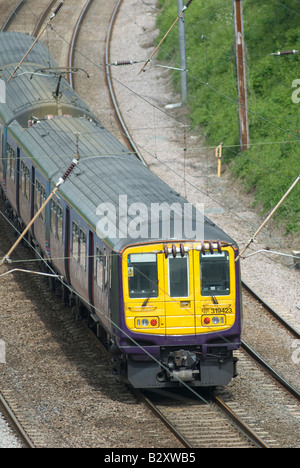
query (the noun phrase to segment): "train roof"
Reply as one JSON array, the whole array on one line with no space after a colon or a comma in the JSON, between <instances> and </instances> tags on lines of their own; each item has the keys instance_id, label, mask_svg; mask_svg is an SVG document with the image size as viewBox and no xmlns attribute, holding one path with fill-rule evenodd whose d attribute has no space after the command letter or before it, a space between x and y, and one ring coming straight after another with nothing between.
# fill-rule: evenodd
<instances>
[{"instance_id":1,"label":"train roof","mask_svg":"<svg viewBox=\"0 0 300 468\"><path fill-rule=\"evenodd\" d=\"M34 75L31 80L32 70L41 70L44 66L55 65L43 43L38 43L30 53L15 78L7 84L6 104L0 104L0 118L8 127L9 132L46 178L54 186L73 160L76 152L76 133L80 133L79 140L80 163L67 181L59 189L60 194L86 221L103 238L117 251L121 251L128 245L151 242L150 225L153 205L176 206L175 212L170 211L169 236L162 231L163 216L156 220L157 226L155 242L174 240L192 240L183 228L180 236L176 230L178 220L184 211L187 201L148 169L142 162L111 134L105 129L65 80L62 81L63 95L60 101L66 108L71 107L71 116L62 116L62 109L50 118L48 110L51 106L55 108L57 101L53 96L53 87L57 82L57 76ZM6 81L34 40L30 36L18 33L0 33L0 77ZM116 216L121 215L119 208L121 198L131 209L120 222L115 233L107 233L102 224L99 226L104 206L114 207ZM234 244L236 243L209 219L203 218L203 238L197 237L197 241L210 240ZM150 234L141 238L127 232L127 226L133 222L140 226L141 231ZM26 125L26 119L30 116L37 117L31 126ZM193 206L191 214L185 215L195 222L196 210ZM115 221L113 209L107 219Z\"/></svg>"},{"instance_id":2,"label":"train roof","mask_svg":"<svg viewBox=\"0 0 300 468\"><path fill-rule=\"evenodd\" d=\"M28 126L28 121L34 118L43 118L47 115L65 114L93 116L87 104L74 92L63 76L59 91L59 95L55 97L58 82L61 74L65 75L65 70L58 69L57 65L51 57L47 48L42 42L38 42L31 51L12 79L7 83L11 75L31 46L35 38L29 35L15 32L0 32L0 79L6 82L6 106L1 106L0 117L7 126L15 119L24 127Z\"/></svg>"},{"instance_id":3,"label":"train roof","mask_svg":"<svg viewBox=\"0 0 300 468\"><path fill-rule=\"evenodd\" d=\"M147 209L147 213L139 213L150 234L150 215L152 205L165 203L169 207L176 202L181 214L187 201L154 174L101 125L85 118L68 118L58 117L48 121L42 121L24 131L17 122L10 126L10 131L18 141L22 143L24 151L29 155L45 176L54 186L74 158L76 151L76 133L79 132L79 151L81 159L75 171L59 191L69 204L75 208L93 229L97 230L100 237L106 238L112 248L120 251L128 245L145 242L149 242L149 238L138 239L130 237L127 232L117 229L116 236L108 236L106 231L100 232L98 223L100 218L99 206L112 204L118 217L120 197L127 201L127 206L139 207L133 204L142 204ZM204 218L204 240L219 240L225 242L234 243L234 241L209 220ZM128 216L128 223L136 219L137 211ZM170 219L170 230L172 234L176 218ZM160 230L159 237L154 241L167 240ZM183 234L179 240L191 240ZM195 208L192 215L195 220ZM176 238L175 232L171 238Z\"/></svg>"}]
</instances>

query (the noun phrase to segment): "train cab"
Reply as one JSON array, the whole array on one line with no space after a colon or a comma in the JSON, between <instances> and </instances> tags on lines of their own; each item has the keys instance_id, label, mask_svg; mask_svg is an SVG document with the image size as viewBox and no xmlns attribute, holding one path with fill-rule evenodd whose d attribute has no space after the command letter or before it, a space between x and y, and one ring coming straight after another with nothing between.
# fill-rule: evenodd
<instances>
[{"instance_id":1,"label":"train cab","mask_svg":"<svg viewBox=\"0 0 300 468\"><path fill-rule=\"evenodd\" d=\"M239 283L235 260L237 249L232 245L215 242L202 243L166 244L131 247L126 250L123 257L124 310L125 322L128 331L134 333L134 338L139 343L139 336L144 347L148 342L152 346L156 343L160 345L160 351L155 357L167 363L167 369L162 368L159 379L166 380L175 375L189 381L198 381L200 386L200 361L214 354L214 350L225 358L231 355L230 343L233 337L224 340L224 333L231 330L239 319ZM176 370L176 359L170 359L170 355L175 356L180 350L180 356L186 355L186 361L180 358L180 364ZM132 357L137 361L146 357L141 355ZM162 349L166 355L170 351L167 359L162 359ZM191 364L185 367L185 362ZM174 348L175 341L178 346Z\"/></svg>"},{"instance_id":2,"label":"train cab","mask_svg":"<svg viewBox=\"0 0 300 468\"><path fill-rule=\"evenodd\" d=\"M161 251L153 249L153 246L128 249L123 258L125 310L126 324L128 329L138 333L164 335L196 335L218 330L223 331L231 327L235 323L236 303L236 291L235 264L234 251L231 246L224 247L220 250L207 251L200 247L187 246L182 249L179 245L168 245L168 254L166 255L165 246L161 246Z\"/></svg>"}]
</instances>

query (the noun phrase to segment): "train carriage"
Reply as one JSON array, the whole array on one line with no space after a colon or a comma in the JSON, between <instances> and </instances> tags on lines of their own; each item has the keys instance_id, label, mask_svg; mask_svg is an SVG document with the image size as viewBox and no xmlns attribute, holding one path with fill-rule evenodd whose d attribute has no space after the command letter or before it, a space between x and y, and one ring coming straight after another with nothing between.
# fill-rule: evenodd
<instances>
[{"instance_id":1,"label":"train carriage","mask_svg":"<svg viewBox=\"0 0 300 468\"><path fill-rule=\"evenodd\" d=\"M80 163L71 176L62 186L31 229L29 239L48 264L62 276L74 302L77 315L87 315L101 335L106 335L113 370L137 388L168 387L185 383L192 386L227 385L236 372L233 351L239 348L241 340L241 296L239 262L235 261L239 248L232 239L154 174L103 127L87 106L61 77L45 46L38 43L9 83L8 78L32 43L32 37L18 33L0 33L0 77L6 84L6 102L0 105L0 129L1 137L0 182L7 210L12 218L21 226L27 225L54 187L76 153L75 135L79 134Z\"/></svg>"}]
</instances>

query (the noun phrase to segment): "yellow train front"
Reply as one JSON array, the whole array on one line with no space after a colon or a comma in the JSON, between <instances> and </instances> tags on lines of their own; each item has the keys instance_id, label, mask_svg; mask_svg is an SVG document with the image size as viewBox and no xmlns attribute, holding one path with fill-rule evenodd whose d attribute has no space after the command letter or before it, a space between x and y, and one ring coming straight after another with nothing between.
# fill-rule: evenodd
<instances>
[{"instance_id":1,"label":"yellow train front","mask_svg":"<svg viewBox=\"0 0 300 468\"><path fill-rule=\"evenodd\" d=\"M125 332L120 334L119 348L126 357L126 373L129 381L135 388L168 387L185 383L191 386L206 386L227 385L236 374L236 360L232 354L241 344L241 305L239 264L235 260L238 254L237 245L227 241L213 241L135 245L124 249L121 260L122 270L123 298L120 328Z\"/></svg>"}]
</instances>

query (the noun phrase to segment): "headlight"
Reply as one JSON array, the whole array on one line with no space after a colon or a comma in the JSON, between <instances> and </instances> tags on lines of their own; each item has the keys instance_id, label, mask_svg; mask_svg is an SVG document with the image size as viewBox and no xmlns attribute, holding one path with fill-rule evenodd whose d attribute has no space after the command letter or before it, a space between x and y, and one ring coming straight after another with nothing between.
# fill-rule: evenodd
<instances>
[{"instance_id":1,"label":"headlight","mask_svg":"<svg viewBox=\"0 0 300 468\"><path fill-rule=\"evenodd\" d=\"M209 316L203 316L202 319L202 325L207 327L222 326L226 325L226 316L222 315L215 316L217 315L211 316L211 315Z\"/></svg>"},{"instance_id":2,"label":"headlight","mask_svg":"<svg viewBox=\"0 0 300 468\"><path fill-rule=\"evenodd\" d=\"M135 319L135 328L158 328L159 326L159 318L157 317L153 317L147 318L141 317Z\"/></svg>"}]
</instances>

